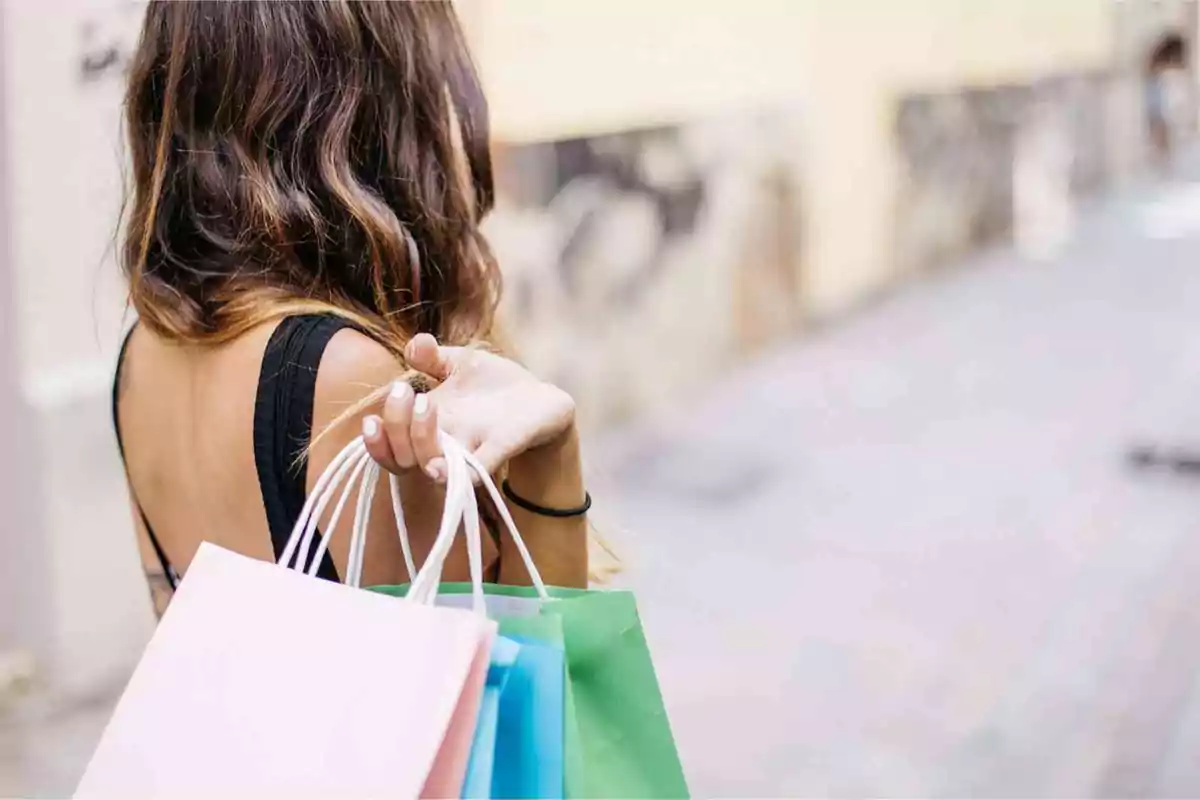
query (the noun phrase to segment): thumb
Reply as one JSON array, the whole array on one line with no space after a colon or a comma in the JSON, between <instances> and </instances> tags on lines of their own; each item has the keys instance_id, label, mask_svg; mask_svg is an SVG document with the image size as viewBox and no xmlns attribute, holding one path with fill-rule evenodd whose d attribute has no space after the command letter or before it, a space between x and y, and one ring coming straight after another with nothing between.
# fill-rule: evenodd
<instances>
[{"instance_id":1,"label":"thumb","mask_svg":"<svg viewBox=\"0 0 1200 800\"><path fill-rule=\"evenodd\" d=\"M459 360L459 348L441 346L433 336L422 332L409 341L405 349L405 357L410 367L426 374L440 381L444 381L454 372Z\"/></svg>"}]
</instances>

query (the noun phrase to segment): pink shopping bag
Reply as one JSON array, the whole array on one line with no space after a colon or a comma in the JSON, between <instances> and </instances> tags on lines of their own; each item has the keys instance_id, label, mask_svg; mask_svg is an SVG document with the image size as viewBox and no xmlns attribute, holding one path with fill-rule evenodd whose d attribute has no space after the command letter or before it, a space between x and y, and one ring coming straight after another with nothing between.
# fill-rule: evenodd
<instances>
[{"instance_id":1,"label":"pink shopping bag","mask_svg":"<svg viewBox=\"0 0 1200 800\"><path fill-rule=\"evenodd\" d=\"M320 580L205 544L198 552L125 691L78 788L77 797L376 797L459 796L496 625L470 612L414 604Z\"/></svg>"}]
</instances>

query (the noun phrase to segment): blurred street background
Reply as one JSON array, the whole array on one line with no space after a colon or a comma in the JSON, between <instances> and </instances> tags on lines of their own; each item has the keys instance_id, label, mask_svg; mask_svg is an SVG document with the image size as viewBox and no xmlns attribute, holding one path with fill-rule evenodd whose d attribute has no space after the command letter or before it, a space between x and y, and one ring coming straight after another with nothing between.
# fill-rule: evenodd
<instances>
[{"instance_id":1,"label":"blurred street background","mask_svg":"<svg viewBox=\"0 0 1200 800\"><path fill-rule=\"evenodd\" d=\"M488 228L506 276L505 324L526 363L577 396L587 441L597 520L626 565L619 581L636 589L681 752L696 796L1200 797L1200 469L1200 365L1200 80L1195 46L1200 20L1195 0L840 0L660 0L467 0L459 1L490 96L501 197ZM0 617L0 797L68 796L153 625L109 418L109 374L126 312L111 246L121 197L121 77L140 22L141 3L59 1L0 5ZM1165 464L1136 465L1128 454L1143 446L1165 454Z\"/></svg>"}]
</instances>

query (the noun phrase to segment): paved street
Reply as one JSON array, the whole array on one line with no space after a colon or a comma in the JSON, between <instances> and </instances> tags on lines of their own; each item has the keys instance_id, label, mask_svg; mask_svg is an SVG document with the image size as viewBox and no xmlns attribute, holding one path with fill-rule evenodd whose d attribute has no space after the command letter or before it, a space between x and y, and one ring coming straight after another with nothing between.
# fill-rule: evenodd
<instances>
[{"instance_id":1,"label":"paved street","mask_svg":"<svg viewBox=\"0 0 1200 800\"><path fill-rule=\"evenodd\" d=\"M1077 244L1053 263L1032 263L999 251L920 282L738 375L646 441L635 435L607 473L618 491L620 522L682 748L698 794L1055 797L1200 795L1200 477L1131 472L1122 461L1127 445L1144 440L1200 445L1200 190L1183 186L1112 205L1086 216Z\"/></svg>"},{"instance_id":2,"label":"paved street","mask_svg":"<svg viewBox=\"0 0 1200 800\"><path fill-rule=\"evenodd\" d=\"M640 602L696 795L832 795L1048 797L1200 796L1200 478L1129 470L1122 457L1129 444L1145 440L1200 444L1200 192L1178 187L1087 213L1078 240L1060 260L1038 264L1001 250L922 280L742 372L714 377L719 388L686 405L687 412L611 438L596 453L595 495L609 513L598 521L618 539ZM69 793L105 712L100 709L0 735L0 796Z\"/></svg>"}]
</instances>

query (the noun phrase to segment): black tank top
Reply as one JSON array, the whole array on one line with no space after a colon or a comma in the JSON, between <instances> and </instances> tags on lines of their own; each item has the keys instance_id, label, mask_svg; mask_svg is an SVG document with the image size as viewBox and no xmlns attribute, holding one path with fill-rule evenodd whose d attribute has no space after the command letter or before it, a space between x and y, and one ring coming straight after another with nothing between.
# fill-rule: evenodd
<instances>
[{"instance_id":1,"label":"black tank top","mask_svg":"<svg viewBox=\"0 0 1200 800\"><path fill-rule=\"evenodd\" d=\"M339 330L354 327L351 323L333 316L306 315L286 318L275 328L264 352L257 387L253 428L253 442L256 468L274 552L278 560L305 503L307 459L303 456L312 435L313 408L318 368L327 344ZM174 590L181 576L173 569L150 523L134 496L133 500L167 580ZM124 339L118 358L112 396L112 411L118 446L124 459L118 411L118 391L121 367L132 332L133 327ZM316 574L327 580L339 581L336 569L327 550Z\"/></svg>"}]
</instances>

